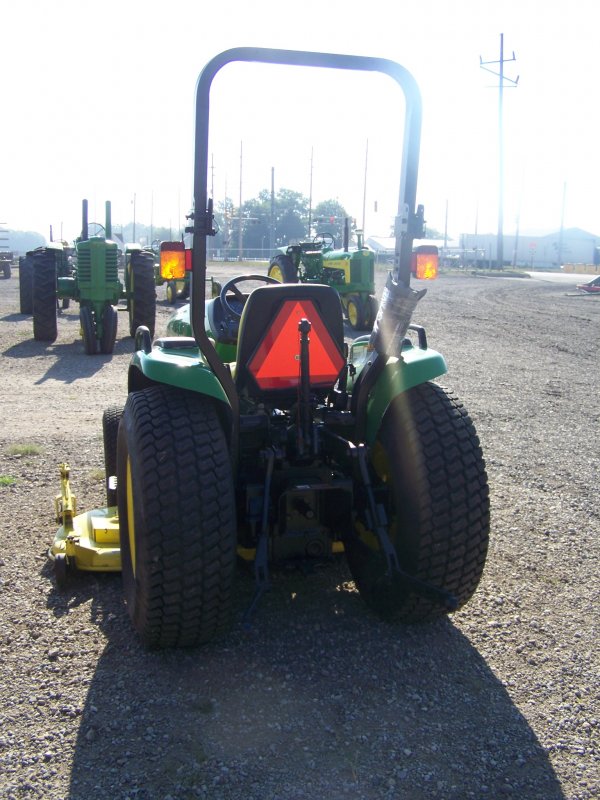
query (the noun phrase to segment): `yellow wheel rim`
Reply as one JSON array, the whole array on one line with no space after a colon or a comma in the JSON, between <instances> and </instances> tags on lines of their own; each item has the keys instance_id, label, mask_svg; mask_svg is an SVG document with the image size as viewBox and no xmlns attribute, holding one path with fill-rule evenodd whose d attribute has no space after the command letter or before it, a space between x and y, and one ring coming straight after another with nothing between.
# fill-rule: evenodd
<instances>
[{"instance_id":1,"label":"yellow wheel rim","mask_svg":"<svg viewBox=\"0 0 600 800\"><path fill-rule=\"evenodd\" d=\"M131 562L134 578L136 571L136 558L135 535L134 507L133 498L133 491L130 459L127 458L126 483L127 509L128 537Z\"/></svg>"},{"instance_id":2,"label":"yellow wheel rim","mask_svg":"<svg viewBox=\"0 0 600 800\"><path fill-rule=\"evenodd\" d=\"M167 300L169 303L173 303L175 299L174 294L173 286L169 283L170 284L167 284L166 292L166 296Z\"/></svg>"},{"instance_id":3,"label":"yellow wheel rim","mask_svg":"<svg viewBox=\"0 0 600 800\"><path fill-rule=\"evenodd\" d=\"M358 309L354 301L348 301L347 310L348 320L352 326L356 326L358 319Z\"/></svg>"},{"instance_id":4,"label":"yellow wheel rim","mask_svg":"<svg viewBox=\"0 0 600 800\"><path fill-rule=\"evenodd\" d=\"M275 264L270 267L268 274L272 278L282 283L284 282L284 277L281 269L278 264Z\"/></svg>"}]
</instances>

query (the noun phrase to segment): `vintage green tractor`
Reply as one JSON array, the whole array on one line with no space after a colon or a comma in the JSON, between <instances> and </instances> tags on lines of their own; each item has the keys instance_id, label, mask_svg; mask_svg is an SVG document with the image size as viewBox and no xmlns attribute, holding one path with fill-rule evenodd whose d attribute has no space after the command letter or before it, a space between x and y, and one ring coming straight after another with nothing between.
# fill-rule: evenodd
<instances>
[{"instance_id":1,"label":"vintage green tractor","mask_svg":"<svg viewBox=\"0 0 600 800\"><path fill-rule=\"evenodd\" d=\"M352 328L356 330L370 329L375 321L378 309L378 302L375 295L374 252L363 245L363 231L356 230L357 244L356 248L349 248L349 220L345 219L343 249L335 249L335 240L332 234L325 232L317 234L312 240L281 248L270 260L268 275L283 283L317 283L333 286L339 293L346 316Z\"/></svg>"},{"instance_id":2,"label":"vintage green tractor","mask_svg":"<svg viewBox=\"0 0 600 800\"><path fill-rule=\"evenodd\" d=\"M64 243L53 242L28 254L21 266L21 310L26 314L28 288L31 281L31 305L34 337L37 341L54 342L58 335L57 315L58 302L62 299L63 309L72 299L79 303L81 328L85 352L91 354L113 352L117 333L117 314L119 301L124 300L129 317L129 332L132 337L140 325L145 325L153 334L155 322L156 295L154 286L153 255L138 245L128 245L125 255L124 282L119 278L117 242L111 240L111 225L110 202L107 201L105 226L95 224L97 229L96 235L89 236L87 199L82 202L82 233L75 243L73 264Z\"/></svg>"},{"instance_id":3,"label":"vintage green tractor","mask_svg":"<svg viewBox=\"0 0 600 800\"><path fill-rule=\"evenodd\" d=\"M147 647L198 646L226 630L231 620L236 558L252 564L257 587L248 614L271 584L278 566L346 558L354 583L367 604L385 619L408 622L431 620L463 606L474 592L484 568L489 534L488 483L480 444L472 422L461 403L434 381L447 371L443 357L428 346L424 329L409 323L416 303L425 292L411 289L412 241L423 233L415 203L421 112L419 89L411 75L399 64L378 58L278 50L239 48L222 53L206 64L197 83L191 314L192 337L153 337L143 325L136 333L136 351L129 366L127 402L106 410L103 420L107 507L77 516L66 464L61 466L62 489L55 507L60 525L51 549L57 580L65 583L71 570L122 570L125 601L133 626ZM394 271L388 278L373 331L348 344L344 338L343 311L338 293L331 286L312 283L281 283L266 275L233 277L223 285L217 298L205 300L207 237L214 234L213 206L208 194L208 111L211 82L220 69L233 61L383 72L402 88L407 105ZM185 264L184 250L170 254Z\"/></svg>"}]
</instances>

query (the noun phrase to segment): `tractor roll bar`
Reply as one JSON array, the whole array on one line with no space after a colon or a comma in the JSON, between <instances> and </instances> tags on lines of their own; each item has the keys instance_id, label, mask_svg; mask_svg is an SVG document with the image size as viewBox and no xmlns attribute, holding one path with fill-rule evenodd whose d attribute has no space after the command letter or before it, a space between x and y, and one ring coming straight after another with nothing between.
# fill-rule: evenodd
<instances>
[{"instance_id":1,"label":"tractor roll bar","mask_svg":"<svg viewBox=\"0 0 600 800\"><path fill-rule=\"evenodd\" d=\"M401 65L386 59L361 56L263 48L233 48L219 54L207 63L199 75L196 88L193 233L191 311L192 330L200 349L223 386L231 403L235 428L239 405L236 390L229 372L223 365L206 333L204 324L207 236L213 234L212 197L209 203L208 192L209 98L212 81L220 69L232 62L252 62L291 66L328 68L352 71L378 72L387 75L395 81L403 91L406 105L397 220L395 228L396 239L394 273L396 280L408 286L410 282L412 243L411 224L415 213L421 127L421 99L419 89L412 75Z\"/></svg>"}]
</instances>

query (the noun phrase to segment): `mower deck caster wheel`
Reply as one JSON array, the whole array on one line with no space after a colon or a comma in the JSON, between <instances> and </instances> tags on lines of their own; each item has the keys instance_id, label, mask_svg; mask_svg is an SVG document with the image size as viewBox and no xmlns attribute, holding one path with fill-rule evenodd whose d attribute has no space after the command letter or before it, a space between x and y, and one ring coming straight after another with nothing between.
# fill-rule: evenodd
<instances>
[{"instance_id":1,"label":"mower deck caster wheel","mask_svg":"<svg viewBox=\"0 0 600 800\"><path fill-rule=\"evenodd\" d=\"M66 586L68 573L68 563L65 555L59 552L54 559L54 573L56 582L59 589L62 589Z\"/></svg>"}]
</instances>

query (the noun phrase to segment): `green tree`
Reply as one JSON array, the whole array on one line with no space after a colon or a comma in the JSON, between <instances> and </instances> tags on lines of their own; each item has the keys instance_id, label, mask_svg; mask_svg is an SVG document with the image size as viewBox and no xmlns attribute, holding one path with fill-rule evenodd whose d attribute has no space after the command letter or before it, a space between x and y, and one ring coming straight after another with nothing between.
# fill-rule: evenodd
<instances>
[{"instance_id":1,"label":"green tree","mask_svg":"<svg viewBox=\"0 0 600 800\"><path fill-rule=\"evenodd\" d=\"M336 200L330 199L317 204L314 210L313 217L313 229L316 234L321 233L331 233L334 237L336 242L336 246L341 246L343 242L345 220L348 218L348 214L344 207ZM355 220L350 220L351 231L355 228Z\"/></svg>"}]
</instances>

